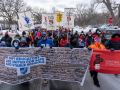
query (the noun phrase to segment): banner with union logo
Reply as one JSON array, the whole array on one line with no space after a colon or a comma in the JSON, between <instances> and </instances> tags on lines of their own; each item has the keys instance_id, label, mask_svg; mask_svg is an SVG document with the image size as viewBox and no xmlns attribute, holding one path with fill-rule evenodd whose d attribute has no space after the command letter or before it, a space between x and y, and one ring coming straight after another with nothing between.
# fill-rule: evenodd
<instances>
[{"instance_id":1,"label":"banner with union logo","mask_svg":"<svg viewBox=\"0 0 120 90\"><path fill-rule=\"evenodd\" d=\"M63 26L65 28L74 28L74 16L73 18L74 12L74 8L65 8L64 11L64 19L63 17L64 21Z\"/></svg>"},{"instance_id":2,"label":"banner with union logo","mask_svg":"<svg viewBox=\"0 0 120 90\"><path fill-rule=\"evenodd\" d=\"M56 14L54 13L49 13L51 14L47 14L47 30L56 30Z\"/></svg>"},{"instance_id":3,"label":"banner with union logo","mask_svg":"<svg viewBox=\"0 0 120 90\"><path fill-rule=\"evenodd\" d=\"M113 51L113 52L109 50L93 50L92 56L90 62L90 68L88 69L93 70L101 73L114 74L120 74L120 51L118 50Z\"/></svg>"}]
</instances>

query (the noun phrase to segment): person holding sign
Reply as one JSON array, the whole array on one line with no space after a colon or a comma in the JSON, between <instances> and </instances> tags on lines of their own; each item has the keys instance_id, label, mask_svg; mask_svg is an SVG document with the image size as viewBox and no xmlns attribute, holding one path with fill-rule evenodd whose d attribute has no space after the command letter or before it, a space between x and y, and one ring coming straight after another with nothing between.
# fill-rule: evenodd
<instances>
[{"instance_id":1,"label":"person holding sign","mask_svg":"<svg viewBox=\"0 0 120 90\"><path fill-rule=\"evenodd\" d=\"M45 32L43 32L41 36L41 40L38 41L37 46L42 46L47 47L54 46L54 44L52 40L47 38L47 36Z\"/></svg>"},{"instance_id":2,"label":"person holding sign","mask_svg":"<svg viewBox=\"0 0 120 90\"><path fill-rule=\"evenodd\" d=\"M106 49L104 45L101 44L101 38L97 36L97 37L94 38L95 43L91 45L90 45L88 49L90 50L91 49ZM98 76L98 72L90 70L92 71L90 71L91 77L93 77L94 85L97 85L95 86L100 87L99 82L97 76Z\"/></svg>"}]
</instances>

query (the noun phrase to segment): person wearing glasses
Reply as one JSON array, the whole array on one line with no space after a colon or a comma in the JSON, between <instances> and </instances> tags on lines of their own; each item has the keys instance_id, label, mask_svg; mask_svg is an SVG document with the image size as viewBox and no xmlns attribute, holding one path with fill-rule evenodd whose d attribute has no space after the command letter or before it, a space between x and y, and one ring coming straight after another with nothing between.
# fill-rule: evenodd
<instances>
[{"instance_id":1,"label":"person wearing glasses","mask_svg":"<svg viewBox=\"0 0 120 90\"><path fill-rule=\"evenodd\" d=\"M41 40L38 41L37 46L39 47L40 46L47 47L54 46L54 44L52 40L47 38L47 36L45 32L43 32L41 36Z\"/></svg>"},{"instance_id":2,"label":"person wearing glasses","mask_svg":"<svg viewBox=\"0 0 120 90\"><path fill-rule=\"evenodd\" d=\"M105 46L101 44L101 38L97 36L94 38L94 44L91 45L87 48L96 49L102 49L106 50ZM95 86L100 87L98 79L98 72L91 70L90 71L91 77L93 77L94 85L97 85Z\"/></svg>"}]
</instances>

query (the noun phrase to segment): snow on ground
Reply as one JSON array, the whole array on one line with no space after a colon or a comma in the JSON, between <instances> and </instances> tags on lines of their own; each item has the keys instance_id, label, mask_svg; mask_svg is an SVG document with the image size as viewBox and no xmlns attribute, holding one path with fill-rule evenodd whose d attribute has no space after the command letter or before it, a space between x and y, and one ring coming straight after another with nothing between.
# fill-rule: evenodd
<instances>
[{"instance_id":1,"label":"snow on ground","mask_svg":"<svg viewBox=\"0 0 120 90\"><path fill-rule=\"evenodd\" d=\"M4 34L8 31L9 35L10 34L16 34L14 30L13 33L11 33L11 29L9 33L9 30L8 30L2 30L3 34ZM17 29L17 31L21 36L22 32L23 31L18 31Z\"/></svg>"}]
</instances>

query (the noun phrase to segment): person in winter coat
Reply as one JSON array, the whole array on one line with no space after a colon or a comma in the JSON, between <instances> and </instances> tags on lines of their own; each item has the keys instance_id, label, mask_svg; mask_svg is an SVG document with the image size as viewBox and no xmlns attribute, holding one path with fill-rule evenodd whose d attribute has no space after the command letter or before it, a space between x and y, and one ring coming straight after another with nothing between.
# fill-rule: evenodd
<instances>
[{"instance_id":1,"label":"person in winter coat","mask_svg":"<svg viewBox=\"0 0 120 90\"><path fill-rule=\"evenodd\" d=\"M20 48L20 43L19 39L14 39L12 42L12 47L19 48Z\"/></svg>"},{"instance_id":2,"label":"person in winter coat","mask_svg":"<svg viewBox=\"0 0 120 90\"><path fill-rule=\"evenodd\" d=\"M120 34L118 33L116 33L112 35L111 39L107 42L106 41L105 47L108 49L120 50ZM115 76L118 76L118 74L115 74Z\"/></svg>"},{"instance_id":3,"label":"person in winter coat","mask_svg":"<svg viewBox=\"0 0 120 90\"><path fill-rule=\"evenodd\" d=\"M76 31L74 35L74 36L78 42L79 36L78 31Z\"/></svg>"},{"instance_id":4,"label":"person in winter coat","mask_svg":"<svg viewBox=\"0 0 120 90\"><path fill-rule=\"evenodd\" d=\"M92 33L90 32L89 31L88 35L85 40L86 44L86 47L89 47L87 46L91 45L92 41Z\"/></svg>"},{"instance_id":5,"label":"person in winter coat","mask_svg":"<svg viewBox=\"0 0 120 90\"><path fill-rule=\"evenodd\" d=\"M101 44L101 40L100 37L96 37L94 38L95 42L95 43L89 46L89 48L94 49L102 49L106 50L105 46ZM94 84L95 85L98 87L100 87L99 82L97 76L98 76L98 72L94 71L91 70L90 73L93 78Z\"/></svg>"},{"instance_id":6,"label":"person in winter coat","mask_svg":"<svg viewBox=\"0 0 120 90\"><path fill-rule=\"evenodd\" d=\"M78 43L79 41L79 46L80 48L84 48L86 44L85 43L83 40L82 36L81 35L79 39Z\"/></svg>"},{"instance_id":7,"label":"person in winter coat","mask_svg":"<svg viewBox=\"0 0 120 90\"><path fill-rule=\"evenodd\" d=\"M107 41L105 45L106 49L110 49L113 48L115 50L120 50L120 34L119 33L115 33L115 35L114 33L109 41Z\"/></svg>"},{"instance_id":8,"label":"person in winter coat","mask_svg":"<svg viewBox=\"0 0 120 90\"><path fill-rule=\"evenodd\" d=\"M20 41L20 47L24 48L27 47L28 47L27 44L27 40L24 38L23 37Z\"/></svg>"},{"instance_id":9,"label":"person in winter coat","mask_svg":"<svg viewBox=\"0 0 120 90\"><path fill-rule=\"evenodd\" d=\"M100 36L100 30L98 29L96 29L96 32L91 35L95 35L96 34L99 38Z\"/></svg>"},{"instance_id":10,"label":"person in winter coat","mask_svg":"<svg viewBox=\"0 0 120 90\"><path fill-rule=\"evenodd\" d=\"M7 47L7 46L4 41L1 41L0 39L0 47Z\"/></svg>"},{"instance_id":11,"label":"person in winter coat","mask_svg":"<svg viewBox=\"0 0 120 90\"><path fill-rule=\"evenodd\" d=\"M22 34L23 35L19 38L20 42L22 38L25 38L27 42L27 46L28 48L31 40L32 39L28 36L27 36L25 31L23 31Z\"/></svg>"},{"instance_id":12,"label":"person in winter coat","mask_svg":"<svg viewBox=\"0 0 120 90\"><path fill-rule=\"evenodd\" d=\"M4 37L2 37L1 41L4 41L7 46L7 47L11 47L12 37L9 36L8 32L6 32Z\"/></svg>"},{"instance_id":13,"label":"person in winter coat","mask_svg":"<svg viewBox=\"0 0 120 90\"><path fill-rule=\"evenodd\" d=\"M33 33L32 32L30 37L31 39L30 43L33 48L34 45L34 41L35 37Z\"/></svg>"},{"instance_id":14,"label":"person in winter coat","mask_svg":"<svg viewBox=\"0 0 120 90\"><path fill-rule=\"evenodd\" d=\"M104 46L107 40L106 35L105 37L105 32L102 32L101 37L101 41Z\"/></svg>"},{"instance_id":15,"label":"person in winter coat","mask_svg":"<svg viewBox=\"0 0 120 90\"><path fill-rule=\"evenodd\" d=\"M85 35L83 31L81 31L80 36L82 36L83 40L84 42L85 40Z\"/></svg>"},{"instance_id":16,"label":"person in winter coat","mask_svg":"<svg viewBox=\"0 0 120 90\"><path fill-rule=\"evenodd\" d=\"M64 47L77 48L81 48L79 46L79 42L77 42L76 37L73 36L70 38L70 42L67 42Z\"/></svg>"},{"instance_id":17,"label":"person in winter coat","mask_svg":"<svg viewBox=\"0 0 120 90\"><path fill-rule=\"evenodd\" d=\"M15 37L14 35L14 39L19 39L20 37L19 33L16 33Z\"/></svg>"},{"instance_id":18,"label":"person in winter coat","mask_svg":"<svg viewBox=\"0 0 120 90\"><path fill-rule=\"evenodd\" d=\"M36 36L41 37L41 33L42 33L38 27L38 31Z\"/></svg>"},{"instance_id":19,"label":"person in winter coat","mask_svg":"<svg viewBox=\"0 0 120 90\"><path fill-rule=\"evenodd\" d=\"M41 36L41 40L38 41L37 45L38 47L41 46L47 47L54 46L54 44L51 39L48 39L46 33L44 31Z\"/></svg>"},{"instance_id":20,"label":"person in winter coat","mask_svg":"<svg viewBox=\"0 0 120 90\"><path fill-rule=\"evenodd\" d=\"M85 38L87 37L89 32L92 34L91 29L90 29L88 33L87 31Z\"/></svg>"},{"instance_id":21,"label":"person in winter coat","mask_svg":"<svg viewBox=\"0 0 120 90\"><path fill-rule=\"evenodd\" d=\"M56 47L60 47L60 42L61 38L60 35L57 35L54 40L55 44Z\"/></svg>"},{"instance_id":22,"label":"person in winter coat","mask_svg":"<svg viewBox=\"0 0 120 90\"><path fill-rule=\"evenodd\" d=\"M63 47L64 47L67 41L67 35L65 33L64 35L60 42L60 46Z\"/></svg>"}]
</instances>

